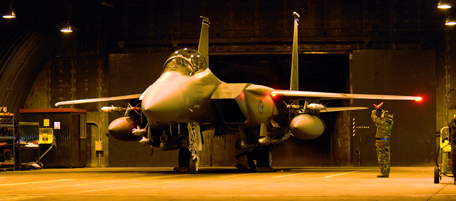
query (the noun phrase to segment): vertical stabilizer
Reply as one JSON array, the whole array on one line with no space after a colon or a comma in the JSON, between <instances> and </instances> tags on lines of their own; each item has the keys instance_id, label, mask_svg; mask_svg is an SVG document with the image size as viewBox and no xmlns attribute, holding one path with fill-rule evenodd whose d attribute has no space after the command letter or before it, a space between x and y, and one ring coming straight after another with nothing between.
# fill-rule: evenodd
<instances>
[{"instance_id":1,"label":"vertical stabilizer","mask_svg":"<svg viewBox=\"0 0 456 201\"><path fill-rule=\"evenodd\" d=\"M198 50L203 56L208 64L209 64L209 49L208 51L209 45L209 25L210 23L209 18L208 18L201 16L199 16L203 19L202 21L202 25L201 30L199 43Z\"/></svg>"},{"instance_id":2,"label":"vertical stabilizer","mask_svg":"<svg viewBox=\"0 0 456 201\"><path fill-rule=\"evenodd\" d=\"M298 30L299 14L295 12L293 12L294 20L294 27L293 38L292 57L291 75L290 82L290 90L299 90L299 84L298 57Z\"/></svg>"}]
</instances>

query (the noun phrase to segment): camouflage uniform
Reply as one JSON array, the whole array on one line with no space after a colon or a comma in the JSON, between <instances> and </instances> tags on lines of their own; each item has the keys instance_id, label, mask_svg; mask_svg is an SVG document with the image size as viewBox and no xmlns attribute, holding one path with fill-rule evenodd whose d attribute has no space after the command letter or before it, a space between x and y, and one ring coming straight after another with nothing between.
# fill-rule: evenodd
<instances>
[{"instance_id":1,"label":"camouflage uniform","mask_svg":"<svg viewBox=\"0 0 456 201\"><path fill-rule=\"evenodd\" d=\"M456 118L456 114L454 118L453 118L448 126L450 131L450 135L449 137L451 145L451 149L450 156L451 160L452 170L453 175L455 175L456 173L456 124L455 120ZM456 184L456 177L454 177L454 184Z\"/></svg>"},{"instance_id":2,"label":"camouflage uniform","mask_svg":"<svg viewBox=\"0 0 456 201\"><path fill-rule=\"evenodd\" d=\"M382 118L377 117L376 110L373 110L371 116L373 121L377 127L376 136L376 147L379 166L382 174L377 177L389 177L390 167L390 144L389 139L391 131L393 124L393 116L388 114L387 111L383 111Z\"/></svg>"}]
</instances>

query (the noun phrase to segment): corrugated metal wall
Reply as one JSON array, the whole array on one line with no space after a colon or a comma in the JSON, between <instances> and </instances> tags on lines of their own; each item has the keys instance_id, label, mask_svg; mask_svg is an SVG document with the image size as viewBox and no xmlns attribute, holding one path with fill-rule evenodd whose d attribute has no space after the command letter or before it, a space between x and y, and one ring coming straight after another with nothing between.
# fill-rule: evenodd
<instances>
[{"instance_id":1,"label":"corrugated metal wall","mask_svg":"<svg viewBox=\"0 0 456 201\"><path fill-rule=\"evenodd\" d=\"M91 141L86 138L81 138L81 135L86 136L85 131L81 129L81 125L85 127L86 121L86 113L73 113L51 112L31 112L33 113L22 112L21 115L22 121L29 122L39 122L40 128L49 128L53 129L56 145L43 157L41 161L44 165L44 167L84 167L87 163L87 154L88 156L87 144ZM27 133L29 132L24 132L22 138L27 139L31 139L35 138L36 134L35 132ZM45 153L51 146L51 144L40 144L40 150L41 154ZM54 122L60 122L60 129L54 129ZM45 118L48 123L45 123Z\"/></svg>"},{"instance_id":2,"label":"corrugated metal wall","mask_svg":"<svg viewBox=\"0 0 456 201\"><path fill-rule=\"evenodd\" d=\"M389 51L373 50L371 51L362 51L353 53L353 64L351 69L353 93L395 94L420 95L425 97L425 101L421 103L410 101L384 101L382 108L394 115L394 123L390 139L391 145L391 166L435 166L436 149L435 145L437 128L435 116L436 106L436 83L435 64L436 60L434 51L414 50ZM375 137L376 128L370 117L370 110L365 111L351 111L351 120L355 119L356 135L352 137L352 154L355 166L359 162L362 166L374 166L378 165L375 147ZM382 101L360 100L354 100L353 104L357 105L368 106L373 110L373 104L378 104Z\"/></svg>"},{"instance_id":3,"label":"corrugated metal wall","mask_svg":"<svg viewBox=\"0 0 456 201\"><path fill-rule=\"evenodd\" d=\"M300 51L313 53L323 51L349 53L353 51L373 49L396 50L401 49L436 50L437 94L435 98L437 105L436 120L439 127L444 124L445 109L443 97L454 82L451 78L455 68L451 68L456 61L452 55L456 42L450 38L454 30L444 28L445 14L436 9L437 0L371 1L314 0L308 1L245 1L233 0L211 1L187 1L178 0L165 2L145 1L121 1L115 3L113 9L100 6L98 1L75 1L72 21L78 26L78 32L70 37L62 37L58 35L57 23L65 23L69 1L57 1L51 6L40 1L13 1L19 6L16 14L27 15L27 20L34 19L32 25L25 20L9 22L4 20L0 21L0 45L0 84L2 97L0 103L8 107L13 111L23 107L26 95L45 62L54 71L49 80L45 80L52 90L44 92L39 88L32 92L50 96L40 107L52 107L56 101L77 98L90 98L139 93L147 86L154 81L157 76L145 73L160 71L163 62L159 59L149 70L139 71L133 66L117 71L108 72L107 65L108 55L114 53L131 53L172 52L175 48L195 47L199 36L200 23L199 16L203 15L211 19L210 41L210 53L215 55L276 54L289 54L292 29L292 19L291 12L296 11L301 14L300 27ZM90 104L82 107L97 112L99 105ZM130 79L141 79L140 86L130 85ZM50 37L45 37L36 33L42 27ZM123 54L126 58L119 58L116 62L121 63L129 58ZM256 70L257 64L250 66L252 72ZM1 5L9 6L3 1ZM145 61L151 58L141 58Z\"/></svg>"}]
</instances>

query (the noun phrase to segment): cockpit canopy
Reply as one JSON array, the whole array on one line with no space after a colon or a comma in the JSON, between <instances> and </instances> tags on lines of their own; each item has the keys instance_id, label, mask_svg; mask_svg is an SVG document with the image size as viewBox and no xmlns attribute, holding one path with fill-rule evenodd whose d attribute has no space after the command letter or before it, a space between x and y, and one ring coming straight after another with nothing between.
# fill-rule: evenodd
<instances>
[{"instance_id":1,"label":"cockpit canopy","mask_svg":"<svg viewBox=\"0 0 456 201\"><path fill-rule=\"evenodd\" d=\"M166 62L165 61L163 73L169 71L176 71L181 73L184 75L193 75L206 69L207 69L207 65L205 60L203 56L197 51L192 49L190 49L184 48L186 49L181 49L176 51L172 54L170 56Z\"/></svg>"}]
</instances>

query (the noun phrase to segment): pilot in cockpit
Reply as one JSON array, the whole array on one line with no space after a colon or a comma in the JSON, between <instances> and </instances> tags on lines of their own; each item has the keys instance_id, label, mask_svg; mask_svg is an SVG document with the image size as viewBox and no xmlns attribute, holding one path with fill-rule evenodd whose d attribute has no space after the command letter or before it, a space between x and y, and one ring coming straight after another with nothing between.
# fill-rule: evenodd
<instances>
[{"instance_id":1,"label":"pilot in cockpit","mask_svg":"<svg viewBox=\"0 0 456 201\"><path fill-rule=\"evenodd\" d=\"M176 51L172 54L170 56L166 62L165 63L163 72L172 71L176 71L181 73L184 75L193 75L206 69L207 69L207 65L205 60L203 56L197 51L192 49L182 49L177 51Z\"/></svg>"}]
</instances>

